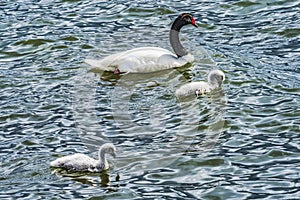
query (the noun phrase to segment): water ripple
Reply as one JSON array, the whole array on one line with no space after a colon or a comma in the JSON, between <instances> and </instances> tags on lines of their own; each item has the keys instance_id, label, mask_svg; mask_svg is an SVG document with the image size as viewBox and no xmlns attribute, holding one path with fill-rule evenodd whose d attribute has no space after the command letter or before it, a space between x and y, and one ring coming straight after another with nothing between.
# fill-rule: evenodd
<instances>
[{"instance_id":1,"label":"water ripple","mask_svg":"<svg viewBox=\"0 0 300 200\"><path fill-rule=\"evenodd\" d=\"M299 62L299 1L273 1L269 0L257 1L157 1L84 1L70 0L46 1L27 1L0 2L0 67L0 108L1 112L0 123L0 168L3 172L0 176L0 196L4 199L16 198L29 199L51 198L86 199L100 198L115 199L138 199L142 198L177 199L290 199L300 196L299 185L299 116L299 93L300 89ZM182 30L181 37L188 49L195 55L196 61L190 66L181 69L141 75L123 75L119 76L88 69L83 60L90 56L101 57L134 47L157 46L170 49L168 38L169 27L175 17L182 12L192 12L200 28L194 29L187 27ZM106 173L96 174L57 172L49 167L49 161L61 156L78 152L96 156L98 145L108 141L115 143L118 150L118 156L115 160L109 159L112 169ZM186 82L205 80L208 71L213 68L220 68L226 73L226 79L223 89L208 97L199 98L175 99L174 90ZM120 173L120 181L114 178Z\"/></svg>"}]
</instances>

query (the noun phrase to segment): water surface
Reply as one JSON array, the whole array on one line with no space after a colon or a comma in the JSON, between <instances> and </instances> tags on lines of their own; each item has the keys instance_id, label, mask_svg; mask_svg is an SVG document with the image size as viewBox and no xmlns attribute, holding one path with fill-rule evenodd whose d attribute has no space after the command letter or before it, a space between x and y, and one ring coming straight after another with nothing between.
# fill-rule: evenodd
<instances>
[{"instance_id":1,"label":"water surface","mask_svg":"<svg viewBox=\"0 0 300 200\"><path fill-rule=\"evenodd\" d=\"M4 1L0 3L1 22L0 27L0 73L1 105L0 152L1 156L0 199L20 198L27 199L221 199L291 199L300 196L299 183L300 163L299 155L300 99L299 41L300 37L299 20L300 1L174 1L95 1L49 0ZM83 60L88 57L99 58L135 47L158 46L171 50L168 40L168 32L173 19L181 12L192 12L200 28L184 27L181 34L182 42L197 59L191 66L149 74L127 74L118 76L90 68ZM97 147L104 142L113 142L118 150L118 157L110 160L112 170L99 174L75 173L52 170L48 163L58 157L78 152L96 156ZM177 99L173 92L185 82L205 80L208 71L215 68L222 69L227 76L223 88L208 96L196 98ZM115 180L118 173L121 180Z\"/></svg>"}]
</instances>

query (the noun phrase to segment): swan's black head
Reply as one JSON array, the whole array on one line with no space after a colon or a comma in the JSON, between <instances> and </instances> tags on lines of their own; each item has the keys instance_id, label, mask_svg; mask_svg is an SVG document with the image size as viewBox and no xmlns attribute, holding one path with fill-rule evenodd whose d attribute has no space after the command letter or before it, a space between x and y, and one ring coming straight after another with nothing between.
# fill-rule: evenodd
<instances>
[{"instance_id":1,"label":"swan's black head","mask_svg":"<svg viewBox=\"0 0 300 200\"><path fill-rule=\"evenodd\" d=\"M188 13L184 13L180 15L179 15L177 19L178 19L185 25L191 24L192 25L196 27L198 27L193 16L191 15L193 14Z\"/></svg>"},{"instance_id":2,"label":"swan's black head","mask_svg":"<svg viewBox=\"0 0 300 200\"><path fill-rule=\"evenodd\" d=\"M188 54L188 51L184 48L180 42L179 37L179 33L182 27L190 24L196 27L197 27L194 17L189 13L185 13L181 14L176 18L171 27L170 34L170 42L173 49L178 58L186 55Z\"/></svg>"}]
</instances>

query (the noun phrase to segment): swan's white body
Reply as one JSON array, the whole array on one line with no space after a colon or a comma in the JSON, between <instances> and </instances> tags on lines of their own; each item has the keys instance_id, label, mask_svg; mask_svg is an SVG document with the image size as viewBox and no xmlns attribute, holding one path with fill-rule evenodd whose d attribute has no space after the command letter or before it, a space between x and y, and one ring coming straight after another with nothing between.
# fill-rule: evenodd
<instances>
[{"instance_id":1,"label":"swan's white body","mask_svg":"<svg viewBox=\"0 0 300 200\"><path fill-rule=\"evenodd\" d=\"M145 73L152 72L174 68L178 68L194 61L194 57L190 54L178 58L175 54L165 49L157 47L142 47L136 48L123 52L118 53L108 56L101 60L87 59L84 61L93 67L98 68L105 71L114 71L118 69L121 73L123 72L138 73Z\"/></svg>"},{"instance_id":2,"label":"swan's white body","mask_svg":"<svg viewBox=\"0 0 300 200\"><path fill-rule=\"evenodd\" d=\"M80 171L99 172L105 170L109 168L109 165L106 159L105 154L108 153L114 156L115 156L115 152L116 150L113 144L107 143L103 145L102 145L99 150L99 159L97 160L90 157L86 155L78 153L76 154L62 157L55 160L50 163L50 166L55 167L62 168L73 171Z\"/></svg>"},{"instance_id":3,"label":"swan's white body","mask_svg":"<svg viewBox=\"0 0 300 200\"><path fill-rule=\"evenodd\" d=\"M172 24L169 34L170 43L174 51L174 54L168 50L162 48L156 47L143 47L137 48L123 52L117 53L106 57L101 60L90 59L86 59L85 62L89 64L93 67L98 68L104 71L112 71L116 73L124 72L135 73L145 73L159 71L168 69L173 68L177 68L185 65L194 61L194 57L183 47L179 39L179 34L180 30L183 26L191 24L195 27L197 27L195 20L191 14L187 13L183 13L178 16Z\"/></svg>"},{"instance_id":4,"label":"swan's white body","mask_svg":"<svg viewBox=\"0 0 300 200\"><path fill-rule=\"evenodd\" d=\"M193 94L199 96L197 95L201 95L212 92L215 89L219 87L221 87L222 83L225 79L225 75L222 71L218 70L212 70L208 75L208 82L203 81L187 83L188 84L183 85L178 89L176 91L176 96L179 97L184 96L188 96Z\"/></svg>"}]
</instances>

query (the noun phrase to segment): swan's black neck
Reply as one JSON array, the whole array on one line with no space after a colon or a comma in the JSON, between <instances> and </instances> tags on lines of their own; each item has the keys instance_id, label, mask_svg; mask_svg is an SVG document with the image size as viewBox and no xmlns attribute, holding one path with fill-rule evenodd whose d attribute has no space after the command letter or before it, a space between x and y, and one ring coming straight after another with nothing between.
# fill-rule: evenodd
<instances>
[{"instance_id":1,"label":"swan's black neck","mask_svg":"<svg viewBox=\"0 0 300 200\"><path fill-rule=\"evenodd\" d=\"M178 57L180 57L184 56L188 54L188 52L182 45L179 39L179 34L180 30L183 26L187 25L181 18L177 18L174 22L171 27L170 34L169 36L171 45L175 53Z\"/></svg>"}]
</instances>

